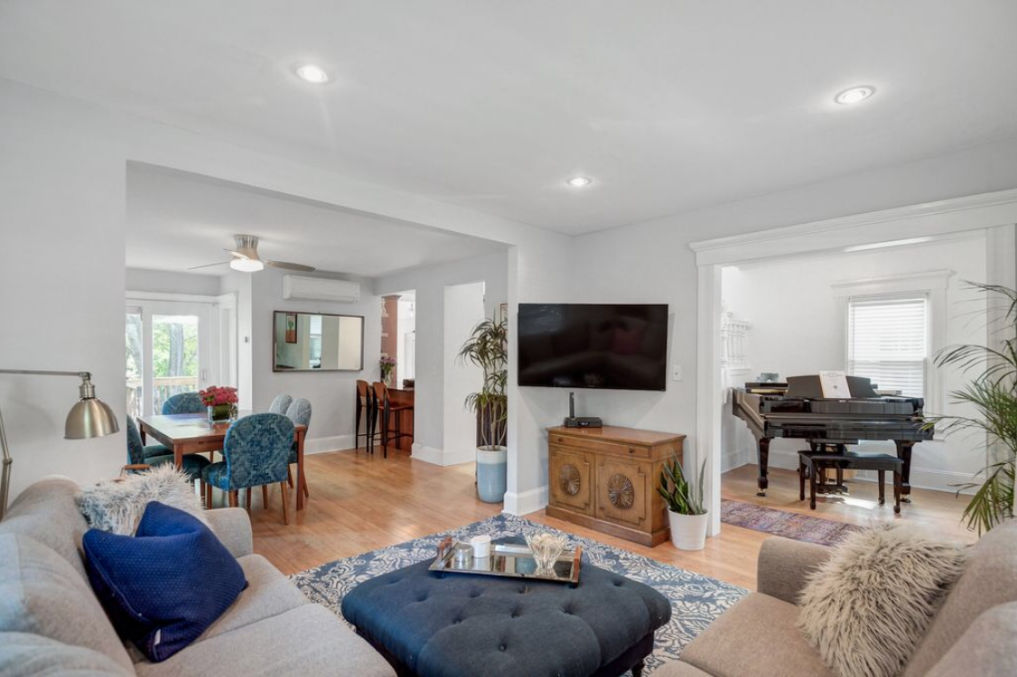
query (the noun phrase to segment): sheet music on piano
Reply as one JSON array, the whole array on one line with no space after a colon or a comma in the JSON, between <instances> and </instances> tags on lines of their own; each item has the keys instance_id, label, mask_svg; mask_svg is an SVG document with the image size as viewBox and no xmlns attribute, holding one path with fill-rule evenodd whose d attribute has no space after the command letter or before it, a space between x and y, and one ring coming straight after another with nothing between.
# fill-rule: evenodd
<instances>
[{"instance_id":1,"label":"sheet music on piano","mask_svg":"<svg viewBox=\"0 0 1017 677\"><path fill-rule=\"evenodd\" d=\"M825 371L820 370L819 375L822 393L824 398L850 398L851 394L848 384L846 373L842 371L829 370Z\"/></svg>"}]
</instances>

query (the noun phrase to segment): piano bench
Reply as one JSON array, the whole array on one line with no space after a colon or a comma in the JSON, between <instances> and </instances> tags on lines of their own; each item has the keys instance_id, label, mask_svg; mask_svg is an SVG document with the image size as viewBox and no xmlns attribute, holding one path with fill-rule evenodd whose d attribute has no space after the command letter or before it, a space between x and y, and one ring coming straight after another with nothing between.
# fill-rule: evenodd
<instances>
[{"instance_id":1,"label":"piano bench","mask_svg":"<svg viewBox=\"0 0 1017 677\"><path fill-rule=\"evenodd\" d=\"M893 473L894 512L899 514L902 490L902 480L903 460L891 454L861 454L853 452L838 454L815 453L811 451L800 451L799 459L800 500L804 500L804 482L807 473L809 479L810 493L810 508L814 510L816 506L817 479L821 471L825 469L841 470L846 469L878 471L879 505L885 504L885 473L889 471Z\"/></svg>"}]
</instances>

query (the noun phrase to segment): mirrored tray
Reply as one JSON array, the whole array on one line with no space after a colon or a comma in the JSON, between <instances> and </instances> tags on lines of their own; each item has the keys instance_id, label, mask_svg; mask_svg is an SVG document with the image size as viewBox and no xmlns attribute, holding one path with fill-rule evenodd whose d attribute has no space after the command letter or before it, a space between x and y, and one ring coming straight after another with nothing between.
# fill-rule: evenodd
<instances>
[{"instance_id":1,"label":"mirrored tray","mask_svg":"<svg viewBox=\"0 0 1017 677\"><path fill-rule=\"evenodd\" d=\"M525 544L503 543L491 543L491 557L475 558L472 554L472 548L468 543L454 542L451 537L446 537L438 546L437 557L430 566L429 570L554 581L574 584L578 584L580 572L582 548L578 546L573 550L564 550L555 563L553 569L553 575L536 574L536 563L530 550ZM460 551L464 555L457 556ZM469 554L465 556L467 549Z\"/></svg>"}]
</instances>

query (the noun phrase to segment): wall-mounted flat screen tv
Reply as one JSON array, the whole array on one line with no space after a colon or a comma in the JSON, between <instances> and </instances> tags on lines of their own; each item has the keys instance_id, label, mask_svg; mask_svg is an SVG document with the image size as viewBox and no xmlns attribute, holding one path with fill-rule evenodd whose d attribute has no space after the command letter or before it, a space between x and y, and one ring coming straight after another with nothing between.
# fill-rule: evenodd
<instances>
[{"instance_id":1,"label":"wall-mounted flat screen tv","mask_svg":"<svg viewBox=\"0 0 1017 677\"><path fill-rule=\"evenodd\" d=\"M518 385L525 386L646 390L665 391L668 324L668 306L664 304L542 304L520 303L518 313Z\"/></svg>"}]
</instances>

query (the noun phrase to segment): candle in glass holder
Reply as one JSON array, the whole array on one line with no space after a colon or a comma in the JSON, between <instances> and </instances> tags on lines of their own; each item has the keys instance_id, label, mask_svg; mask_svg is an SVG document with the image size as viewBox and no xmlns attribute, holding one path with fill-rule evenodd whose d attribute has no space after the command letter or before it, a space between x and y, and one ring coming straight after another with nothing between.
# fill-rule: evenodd
<instances>
[{"instance_id":1,"label":"candle in glass holder","mask_svg":"<svg viewBox=\"0 0 1017 677\"><path fill-rule=\"evenodd\" d=\"M472 537L470 541L473 551L474 557L479 558L485 558L490 556L491 550L491 537L485 534Z\"/></svg>"}]
</instances>

